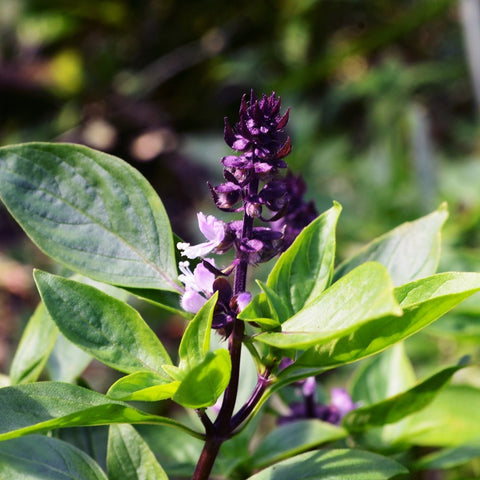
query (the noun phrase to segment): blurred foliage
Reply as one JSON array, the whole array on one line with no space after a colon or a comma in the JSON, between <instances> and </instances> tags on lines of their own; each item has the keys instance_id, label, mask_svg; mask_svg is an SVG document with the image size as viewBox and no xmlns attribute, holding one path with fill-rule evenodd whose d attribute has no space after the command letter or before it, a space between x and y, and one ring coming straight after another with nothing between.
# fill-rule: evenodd
<instances>
[{"instance_id":1,"label":"blurred foliage","mask_svg":"<svg viewBox=\"0 0 480 480\"><path fill-rule=\"evenodd\" d=\"M344 206L339 225L338 255L340 260L367 241L402 222L423 215L447 199L451 215L444 234L441 270L480 270L480 145L479 126L465 45L458 0L270 0L262 2L227 2L215 0L82 0L0 0L0 145L35 140L80 142L127 159L147 177L159 193L171 217L174 232L191 240L197 234L193 216L199 208L212 211L206 180L221 181L220 158L227 153L222 133L224 115L235 123L240 96L252 88L258 93L276 91L292 110L289 126L294 148L288 159L292 170L302 173L320 212L329 207L334 198ZM23 321L25 298L33 309L36 295L13 280L25 276L24 265L46 262L31 246L4 210L0 210L0 354L0 363L4 372L9 360L8 350L22 328L12 326L11 310ZM478 329L480 306L478 299L430 329L431 337L411 341L408 347L418 362L445 360L478 348L480 336Z\"/></svg>"}]
</instances>

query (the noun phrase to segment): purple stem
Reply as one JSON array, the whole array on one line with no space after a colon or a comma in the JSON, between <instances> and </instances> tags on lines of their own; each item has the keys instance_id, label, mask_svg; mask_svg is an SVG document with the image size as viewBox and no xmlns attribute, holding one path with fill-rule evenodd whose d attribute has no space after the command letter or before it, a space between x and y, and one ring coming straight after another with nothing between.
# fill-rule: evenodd
<instances>
[{"instance_id":1,"label":"purple stem","mask_svg":"<svg viewBox=\"0 0 480 480\"><path fill-rule=\"evenodd\" d=\"M241 350L245 326L244 322L235 318L233 324L233 329L229 339L229 350L232 366L230 382L225 391L222 406L212 429L206 430L206 441L193 476L193 480L208 480L216 458L222 443L230 437L233 431L231 423L237 397L240 371ZM240 261L235 271L234 286L234 295L244 292L246 287L248 264L248 254L238 250L237 255ZM243 239L251 239L254 220L244 210L242 235ZM247 187L247 195L257 194L259 182L255 177Z\"/></svg>"},{"instance_id":2,"label":"purple stem","mask_svg":"<svg viewBox=\"0 0 480 480\"><path fill-rule=\"evenodd\" d=\"M256 386L250 397L240 410L235 414L231 420L230 425L231 430L233 431L250 415L261 398L267 387L270 382L269 377L270 373L270 369L266 369L263 374L259 374Z\"/></svg>"}]
</instances>

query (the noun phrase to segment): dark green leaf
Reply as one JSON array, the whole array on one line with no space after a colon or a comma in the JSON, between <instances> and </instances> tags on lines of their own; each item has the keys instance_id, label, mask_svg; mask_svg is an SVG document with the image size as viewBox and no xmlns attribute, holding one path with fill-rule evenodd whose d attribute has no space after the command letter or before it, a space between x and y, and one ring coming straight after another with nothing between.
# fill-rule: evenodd
<instances>
[{"instance_id":1,"label":"dark green leaf","mask_svg":"<svg viewBox=\"0 0 480 480\"><path fill-rule=\"evenodd\" d=\"M411 364L405 352L404 343L399 342L378 355L365 365L356 375L351 388L352 398L363 405L368 405L379 402L389 397L393 396L411 388L416 382L416 378Z\"/></svg>"},{"instance_id":2,"label":"dark green leaf","mask_svg":"<svg viewBox=\"0 0 480 480\"><path fill-rule=\"evenodd\" d=\"M170 364L171 361L165 349L154 333L146 324L136 310L120 300L106 294L91 286L36 270L35 278L43 300L50 315L67 339L101 361L117 369L128 373L140 370L150 370L160 372L163 364Z\"/></svg>"},{"instance_id":3,"label":"dark green leaf","mask_svg":"<svg viewBox=\"0 0 480 480\"><path fill-rule=\"evenodd\" d=\"M320 216L304 229L289 248L280 257L273 268L267 280L267 286L276 292L285 302L289 310L290 316L299 311L306 305L314 300L329 284L332 277L335 253L335 232L337 221L341 211L341 206L335 202L333 207Z\"/></svg>"},{"instance_id":4,"label":"dark green leaf","mask_svg":"<svg viewBox=\"0 0 480 480\"><path fill-rule=\"evenodd\" d=\"M416 445L446 447L454 447L479 441L480 423L480 389L465 385L451 385L443 389L427 407L405 419L402 428L403 434L395 440L400 445Z\"/></svg>"},{"instance_id":5,"label":"dark green leaf","mask_svg":"<svg viewBox=\"0 0 480 480\"><path fill-rule=\"evenodd\" d=\"M109 433L107 461L109 480L168 480L168 477L156 459L149 447L133 427L127 424L121 425L111 425Z\"/></svg>"},{"instance_id":6,"label":"dark green leaf","mask_svg":"<svg viewBox=\"0 0 480 480\"><path fill-rule=\"evenodd\" d=\"M323 450L304 453L278 463L252 476L247 480L347 480L386 480L408 472L402 465L390 459L374 453L352 449L339 449L337 450Z\"/></svg>"},{"instance_id":7,"label":"dark green leaf","mask_svg":"<svg viewBox=\"0 0 480 480\"><path fill-rule=\"evenodd\" d=\"M252 458L254 468L263 468L268 465L312 449L322 444L345 438L348 434L343 428L318 420L299 420L276 428L263 439L255 449Z\"/></svg>"},{"instance_id":8,"label":"dark green leaf","mask_svg":"<svg viewBox=\"0 0 480 480\"><path fill-rule=\"evenodd\" d=\"M179 428L195 436L201 436L171 419L146 413L134 408L123 402L112 400L101 394L78 386L59 382L40 382L10 387L5 387L0 389L0 441L18 437L36 432L42 432L63 427L101 425L120 423L150 423L168 425Z\"/></svg>"},{"instance_id":9,"label":"dark green leaf","mask_svg":"<svg viewBox=\"0 0 480 480\"><path fill-rule=\"evenodd\" d=\"M107 477L97 463L82 451L65 442L57 439L39 435L33 435L22 438L14 439L0 443L0 479L23 480L107 480Z\"/></svg>"},{"instance_id":10,"label":"dark green leaf","mask_svg":"<svg viewBox=\"0 0 480 480\"><path fill-rule=\"evenodd\" d=\"M358 254L342 263L336 270L334 274L335 281L357 266L367 261L377 261L386 266L395 286L399 286L405 283L434 274L438 265L440 249L440 235L441 229L448 216L447 204L442 204L439 209L428 215L412 222L407 222L373 241L362 249Z\"/></svg>"},{"instance_id":11,"label":"dark green leaf","mask_svg":"<svg viewBox=\"0 0 480 480\"><path fill-rule=\"evenodd\" d=\"M0 148L0 197L12 215L30 237L46 254L75 271L104 282L131 287L179 291L172 234L168 218L160 200L151 186L139 172L125 162L115 157L79 145L63 144L31 143Z\"/></svg>"}]
</instances>

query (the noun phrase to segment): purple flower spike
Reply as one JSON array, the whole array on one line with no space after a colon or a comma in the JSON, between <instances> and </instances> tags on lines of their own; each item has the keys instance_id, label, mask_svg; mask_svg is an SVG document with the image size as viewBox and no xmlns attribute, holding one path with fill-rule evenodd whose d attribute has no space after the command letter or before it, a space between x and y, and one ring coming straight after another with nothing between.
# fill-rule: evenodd
<instances>
[{"instance_id":1,"label":"purple flower spike","mask_svg":"<svg viewBox=\"0 0 480 480\"><path fill-rule=\"evenodd\" d=\"M181 252L182 255L190 259L202 257L211 252L222 243L225 237L226 224L223 222L210 215L206 217L201 211L197 215L200 232L201 231L208 241L192 246L188 243L183 243L181 242L177 243L177 247Z\"/></svg>"}]
</instances>

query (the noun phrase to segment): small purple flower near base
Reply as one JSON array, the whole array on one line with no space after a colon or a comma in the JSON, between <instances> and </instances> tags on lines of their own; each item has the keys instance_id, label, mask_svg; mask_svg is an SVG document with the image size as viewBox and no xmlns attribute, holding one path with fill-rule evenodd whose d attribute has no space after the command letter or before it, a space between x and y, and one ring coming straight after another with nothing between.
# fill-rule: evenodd
<instances>
[{"instance_id":1,"label":"small purple flower near base","mask_svg":"<svg viewBox=\"0 0 480 480\"><path fill-rule=\"evenodd\" d=\"M352 399L345 389L339 388L332 388L330 398L330 403L325 405L317 402L316 397L317 382L314 377L310 377L301 382L302 390L303 402L298 402L292 403L289 407L290 411L289 415L283 415L278 418L277 423L280 425L303 419L318 419L335 425L339 425L346 414L359 406L354 403Z\"/></svg>"}]
</instances>

